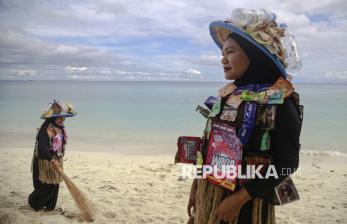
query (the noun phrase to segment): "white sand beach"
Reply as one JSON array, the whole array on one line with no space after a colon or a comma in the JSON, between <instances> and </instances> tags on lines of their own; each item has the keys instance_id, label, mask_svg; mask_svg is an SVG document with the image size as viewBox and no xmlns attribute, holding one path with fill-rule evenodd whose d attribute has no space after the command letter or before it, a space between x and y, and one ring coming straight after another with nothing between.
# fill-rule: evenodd
<instances>
[{"instance_id":1,"label":"white sand beach","mask_svg":"<svg viewBox=\"0 0 347 224\"><path fill-rule=\"evenodd\" d=\"M191 180L181 180L181 164L173 164L173 156L149 156L119 155L112 153L108 153L73 151L68 151L65 158L65 172L81 190L85 192L97 208L95 223L187 223L186 206ZM277 223L347 223L347 157L343 156L313 155L307 155L301 154L300 163L301 170L293 179L298 189L301 200L288 205L276 207ZM57 208L63 208L64 214L57 211L49 212L35 212L27 204L27 198L33 189L30 168L32 151L28 149L0 149L0 223L79 223L78 210L64 183L61 184Z\"/></svg>"}]
</instances>

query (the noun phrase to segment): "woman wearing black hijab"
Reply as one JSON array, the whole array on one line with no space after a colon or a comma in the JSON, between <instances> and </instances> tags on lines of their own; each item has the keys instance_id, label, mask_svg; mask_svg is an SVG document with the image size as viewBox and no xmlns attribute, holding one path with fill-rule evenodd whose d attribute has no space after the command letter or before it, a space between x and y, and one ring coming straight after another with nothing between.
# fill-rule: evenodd
<instances>
[{"instance_id":1,"label":"woman wearing black hijab","mask_svg":"<svg viewBox=\"0 0 347 224\"><path fill-rule=\"evenodd\" d=\"M260 84L272 84L280 78L280 72L266 55L253 45L244 39L236 33L232 33L227 37L234 40L242 49L248 58L250 62L249 66L245 72L242 76L236 79L233 83L237 86L242 86L253 83ZM223 60L222 62L223 66L224 64Z\"/></svg>"},{"instance_id":2,"label":"woman wearing black hijab","mask_svg":"<svg viewBox=\"0 0 347 224\"><path fill-rule=\"evenodd\" d=\"M242 165L253 165L247 162L249 158L264 158L274 166L278 177L271 177L267 179L250 179L246 181L238 180L234 192L204 180L193 180L188 206L188 213L191 218L190 223L202 224L233 223L246 224L275 223L274 205L269 196L276 186L297 169L299 164L299 152L300 146L299 141L301 125L301 120L299 107L292 89L288 89L286 96L281 104L268 107L275 108L273 115L274 119L270 131L264 130L263 125L258 124L259 118L266 116L263 105L257 104L255 115L256 124L251 130L247 141L243 141ZM289 82L283 79L283 70L279 69L271 58L251 42L235 32L231 32L222 43L222 62L226 79L235 81L221 90L221 109L215 119L226 123L235 129L238 134L244 126L244 119L247 102L241 101L237 107L237 114L235 118L230 120L224 120L223 114L230 99L236 96L235 91L241 88L251 88L250 86L259 85L270 89L280 83L286 82L290 87ZM208 148L205 143L202 149L205 161ZM264 136L267 136L267 141L263 142ZM195 210L195 216L190 210Z\"/></svg>"}]
</instances>

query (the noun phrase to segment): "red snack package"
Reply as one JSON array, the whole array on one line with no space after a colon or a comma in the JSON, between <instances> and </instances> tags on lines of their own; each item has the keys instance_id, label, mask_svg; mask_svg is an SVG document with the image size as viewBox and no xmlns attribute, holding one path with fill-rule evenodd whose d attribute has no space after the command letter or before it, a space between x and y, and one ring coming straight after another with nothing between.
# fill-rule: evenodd
<instances>
[{"instance_id":1,"label":"red snack package","mask_svg":"<svg viewBox=\"0 0 347 224\"><path fill-rule=\"evenodd\" d=\"M264 176L265 176L268 168L271 163L271 160L265 156L261 155L258 155L254 154L255 155L250 154L244 156L244 165L251 166L255 166L255 168L256 170L259 165L262 165L262 167L260 170L260 174ZM241 186L245 184L250 179L240 179L239 182Z\"/></svg>"},{"instance_id":2,"label":"red snack package","mask_svg":"<svg viewBox=\"0 0 347 224\"><path fill-rule=\"evenodd\" d=\"M242 145L238 137L237 137L235 129L227 124L216 122L212 124L212 127L209 140L210 140L207 154L206 165L209 165L213 167L213 171L211 175L206 173L206 179L214 184L219 185L229 190L234 191L236 184L237 180L236 176L238 172L237 170L239 165L241 165L242 161ZM233 166L234 170L235 178L231 178L227 176L220 178L220 175L223 174L222 170L223 166ZM215 172L217 173L218 177L215 176ZM225 173L230 172L228 169ZM217 170L214 169L217 168Z\"/></svg>"},{"instance_id":3,"label":"red snack package","mask_svg":"<svg viewBox=\"0 0 347 224\"><path fill-rule=\"evenodd\" d=\"M180 136L177 143L178 149L175 159L175 163L191 163L195 164L196 163L196 159L197 151L200 151L201 142L201 138L200 137Z\"/></svg>"}]
</instances>

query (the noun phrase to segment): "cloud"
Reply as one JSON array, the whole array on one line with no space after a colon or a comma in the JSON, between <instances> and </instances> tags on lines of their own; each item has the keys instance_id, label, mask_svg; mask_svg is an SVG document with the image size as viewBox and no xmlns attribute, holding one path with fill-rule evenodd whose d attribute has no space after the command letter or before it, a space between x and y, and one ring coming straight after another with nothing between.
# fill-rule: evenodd
<instances>
[{"instance_id":1,"label":"cloud","mask_svg":"<svg viewBox=\"0 0 347 224\"><path fill-rule=\"evenodd\" d=\"M88 70L88 67L74 67L69 65L69 66L64 67L64 69L70 72L80 71L84 71Z\"/></svg>"},{"instance_id":2,"label":"cloud","mask_svg":"<svg viewBox=\"0 0 347 224\"><path fill-rule=\"evenodd\" d=\"M29 78L37 76L37 72L36 70L28 69L12 69L14 70L9 70L3 75L6 75L8 77L20 77Z\"/></svg>"},{"instance_id":3,"label":"cloud","mask_svg":"<svg viewBox=\"0 0 347 224\"><path fill-rule=\"evenodd\" d=\"M201 72L195 69L190 69L186 70L186 73L194 76L200 76L201 74Z\"/></svg>"},{"instance_id":4,"label":"cloud","mask_svg":"<svg viewBox=\"0 0 347 224\"><path fill-rule=\"evenodd\" d=\"M221 55L211 54L201 54L200 57L194 60L193 63L204 65L216 66L220 66L221 64L221 60L222 56Z\"/></svg>"},{"instance_id":5,"label":"cloud","mask_svg":"<svg viewBox=\"0 0 347 224\"><path fill-rule=\"evenodd\" d=\"M347 71L328 71L327 73L326 71L325 77L329 79L347 80Z\"/></svg>"},{"instance_id":6,"label":"cloud","mask_svg":"<svg viewBox=\"0 0 347 224\"><path fill-rule=\"evenodd\" d=\"M140 0L127 1L123 0L77 1L57 0L48 1L38 0L29 1L15 0L1 0L0 8L0 79L16 78L27 79L55 79L128 80L184 80L188 79L223 80L219 51L209 36L208 25L210 21L228 18L234 7L257 8L268 8L276 13L279 21L287 23L303 52L303 67L296 77L295 80L341 80L338 75L331 75L331 71L347 71L345 60L347 54L347 5L344 0L303 1L299 0L288 1L266 0L260 1L252 0L234 1L222 0L217 2L193 0L189 1L179 0L175 1L165 0L144 1ZM35 71L35 73L21 73L17 71Z\"/></svg>"},{"instance_id":7,"label":"cloud","mask_svg":"<svg viewBox=\"0 0 347 224\"><path fill-rule=\"evenodd\" d=\"M58 45L56 51L57 49L57 53L66 54L74 54L78 53L79 49L77 47L64 45Z\"/></svg>"}]
</instances>

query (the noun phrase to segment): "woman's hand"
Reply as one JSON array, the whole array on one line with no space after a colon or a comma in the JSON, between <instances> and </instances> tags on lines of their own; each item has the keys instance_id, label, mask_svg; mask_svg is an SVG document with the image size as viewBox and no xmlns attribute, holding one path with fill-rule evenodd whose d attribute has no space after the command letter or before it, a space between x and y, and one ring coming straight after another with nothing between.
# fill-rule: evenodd
<instances>
[{"instance_id":1,"label":"woman's hand","mask_svg":"<svg viewBox=\"0 0 347 224\"><path fill-rule=\"evenodd\" d=\"M56 159L52 159L50 162L52 167L56 170L59 171L61 171L61 168L59 163Z\"/></svg>"},{"instance_id":2,"label":"woman's hand","mask_svg":"<svg viewBox=\"0 0 347 224\"><path fill-rule=\"evenodd\" d=\"M216 210L216 215L222 219L222 220L230 222L234 221L234 220L239 213L242 207L245 203L251 199L251 197L247 191L246 189L242 188L242 189L225 198L219 205Z\"/></svg>"},{"instance_id":3,"label":"woman's hand","mask_svg":"<svg viewBox=\"0 0 347 224\"><path fill-rule=\"evenodd\" d=\"M191 218L195 216L192 213L192 207L194 212L196 209L195 199L196 195L197 187L197 180L195 179L192 184L190 194L188 203L187 208L188 216Z\"/></svg>"}]
</instances>

